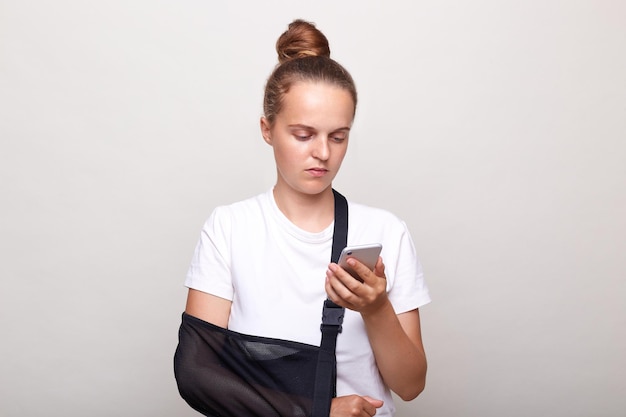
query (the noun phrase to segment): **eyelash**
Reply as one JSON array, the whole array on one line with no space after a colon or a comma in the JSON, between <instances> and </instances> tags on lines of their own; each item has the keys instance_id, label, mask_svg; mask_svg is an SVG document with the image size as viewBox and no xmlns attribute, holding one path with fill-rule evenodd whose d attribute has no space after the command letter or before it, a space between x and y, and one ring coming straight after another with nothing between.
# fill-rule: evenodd
<instances>
[{"instance_id":1,"label":"eyelash","mask_svg":"<svg viewBox=\"0 0 626 417\"><path fill-rule=\"evenodd\" d=\"M305 136L301 135L294 135L297 140L304 141L309 139L314 135L309 135ZM330 137L330 139L337 143L341 143L341 142L345 141L346 138L344 137Z\"/></svg>"}]
</instances>

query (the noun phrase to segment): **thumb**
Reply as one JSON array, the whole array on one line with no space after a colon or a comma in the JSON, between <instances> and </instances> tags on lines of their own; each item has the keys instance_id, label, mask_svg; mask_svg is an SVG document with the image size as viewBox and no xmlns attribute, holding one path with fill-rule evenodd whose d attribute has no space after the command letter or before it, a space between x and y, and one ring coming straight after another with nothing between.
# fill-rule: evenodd
<instances>
[{"instance_id":1,"label":"thumb","mask_svg":"<svg viewBox=\"0 0 626 417\"><path fill-rule=\"evenodd\" d=\"M366 396L361 397L363 398L369 402L370 404L376 408L381 408L384 403L384 401L372 398L373 397Z\"/></svg>"}]
</instances>

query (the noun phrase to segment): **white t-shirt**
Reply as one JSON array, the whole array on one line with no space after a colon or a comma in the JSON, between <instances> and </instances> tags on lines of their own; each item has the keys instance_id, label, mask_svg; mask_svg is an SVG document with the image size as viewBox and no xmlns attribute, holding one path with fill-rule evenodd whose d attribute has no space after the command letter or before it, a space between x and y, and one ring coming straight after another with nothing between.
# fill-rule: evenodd
<instances>
[{"instance_id":1,"label":"white t-shirt","mask_svg":"<svg viewBox=\"0 0 626 417\"><path fill-rule=\"evenodd\" d=\"M324 289L326 272L331 256L333 223L320 233L307 232L292 224L278 208L271 189L255 197L226 206L217 207L204 225L185 282L188 287L232 301L228 329L242 333L291 340L319 346L321 338L320 327L323 302L327 297ZM405 223L387 211L349 202L348 246L380 242L383 247L381 254L385 267L388 296L397 314L418 308L430 302L428 290L424 282L420 263L416 256L413 243ZM391 394L380 377L360 314L346 309L342 332L337 338L337 396L357 394L385 400L385 405L377 411L377 416L392 416L394 411Z\"/></svg>"}]
</instances>

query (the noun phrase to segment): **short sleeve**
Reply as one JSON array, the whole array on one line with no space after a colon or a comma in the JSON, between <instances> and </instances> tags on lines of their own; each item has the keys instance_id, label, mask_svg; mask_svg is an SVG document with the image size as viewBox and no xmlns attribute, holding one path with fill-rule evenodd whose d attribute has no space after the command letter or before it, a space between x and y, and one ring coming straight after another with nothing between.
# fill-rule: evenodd
<instances>
[{"instance_id":1,"label":"short sleeve","mask_svg":"<svg viewBox=\"0 0 626 417\"><path fill-rule=\"evenodd\" d=\"M391 280L388 295L397 314L416 309L431 302L429 291L424 280L422 265L417 256L414 244L409 231L405 223L401 221L403 229L397 241L397 257L392 269L395 276L387 278Z\"/></svg>"},{"instance_id":2,"label":"short sleeve","mask_svg":"<svg viewBox=\"0 0 626 417\"><path fill-rule=\"evenodd\" d=\"M230 213L226 207L217 207L203 226L199 240L196 246L184 285L189 288L208 293L232 301L234 293L232 282L230 259L230 240L232 223Z\"/></svg>"}]
</instances>

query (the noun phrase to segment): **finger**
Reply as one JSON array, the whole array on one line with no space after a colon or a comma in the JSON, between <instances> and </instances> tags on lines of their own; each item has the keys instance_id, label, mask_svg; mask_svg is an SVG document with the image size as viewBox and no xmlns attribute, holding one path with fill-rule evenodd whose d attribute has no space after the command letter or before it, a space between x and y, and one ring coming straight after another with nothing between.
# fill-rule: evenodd
<instances>
[{"instance_id":1,"label":"finger","mask_svg":"<svg viewBox=\"0 0 626 417\"><path fill-rule=\"evenodd\" d=\"M364 396L362 397L365 401L363 405L363 411L364 411L370 416L374 416L376 413L378 408L382 407L384 401L375 399L368 396Z\"/></svg>"},{"instance_id":2,"label":"finger","mask_svg":"<svg viewBox=\"0 0 626 417\"><path fill-rule=\"evenodd\" d=\"M378 403L372 403L375 401L380 401L378 400L374 400L370 398L362 397L365 401L362 402L362 410L370 416L374 416L375 415L377 411L378 406L377 408Z\"/></svg>"},{"instance_id":3,"label":"finger","mask_svg":"<svg viewBox=\"0 0 626 417\"><path fill-rule=\"evenodd\" d=\"M325 283L325 288L327 296L329 299L337 304L341 305L340 302L340 298L333 287L331 283L331 278L329 272L330 271L327 271L327 275Z\"/></svg>"},{"instance_id":4,"label":"finger","mask_svg":"<svg viewBox=\"0 0 626 417\"><path fill-rule=\"evenodd\" d=\"M328 298L335 303L343 307L347 307L345 301L341 295L339 294L337 289L342 290L346 289L340 281L339 283L337 278L329 268L326 274L325 290Z\"/></svg>"},{"instance_id":5,"label":"finger","mask_svg":"<svg viewBox=\"0 0 626 417\"><path fill-rule=\"evenodd\" d=\"M382 257L379 256L379 257L375 266L374 271L375 275L386 279L385 272L385 266L383 262Z\"/></svg>"},{"instance_id":6,"label":"finger","mask_svg":"<svg viewBox=\"0 0 626 417\"><path fill-rule=\"evenodd\" d=\"M328 268L330 272L329 278L331 279L331 284L335 283L333 276L336 280L338 286L332 285L336 290L345 296L349 294L344 293L340 287L342 286L352 293L356 293L361 285L360 281L356 279L346 271L340 266L336 264L331 263Z\"/></svg>"},{"instance_id":7,"label":"finger","mask_svg":"<svg viewBox=\"0 0 626 417\"><path fill-rule=\"evenodd\" d=\"M327 272L325 287L326 293L329 299L335 303L343 307L354 310L355 306L347 299L356 297L339 279L330 268ZM351 281L357 281L344 271Z\"/></svg>"},{"instance_id":8,"label":"finger","mask_svg":"<svg viewBox=\"0 0 626 417\"><path fill-rule=\"evenodd\" d=\"M363 396L362 398L363 398L376 408L381 408L384 403L384 401L367 396Z\"/></svg>"},{"instance_id":9,"label":"finger","mask_svg":"<svg viewBox=\"0 0 626 417\"><path fill-rule=\"evenodd\" d=\"M358 260L350 257L347 261L348 265L357 273L364 283L369 283L373 282L374 278L372 275L372 271L366 266Z\"/></svg>"}]
</instances>

